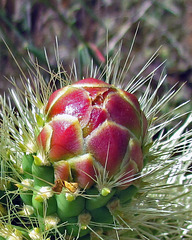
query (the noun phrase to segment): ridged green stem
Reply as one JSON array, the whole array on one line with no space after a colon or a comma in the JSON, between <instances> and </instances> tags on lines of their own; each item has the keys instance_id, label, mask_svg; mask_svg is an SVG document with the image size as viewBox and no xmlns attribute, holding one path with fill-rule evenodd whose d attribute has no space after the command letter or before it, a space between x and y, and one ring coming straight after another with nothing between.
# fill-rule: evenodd
<instances>
[{"instance_id":1,"label":"ridged green stem","mask_svg":"<svg viewBox=\"0 0 192 240\"><path fill-rule=\"evenodd\" d=\"M68 221L68 225L66 227L67 233L70 235L74 236L78 236L78 233L80 237L82 237L88 234L89 234L90 230L88 228L86 229L81 229L78 223L78 218L76 217L71 217L73 218L69 218Z\"/></svg>"},{"instance_id":2,"label":"ridged green stem","mask_svg":"<svg viewBox=\"0 0 192 240\"><path fill-rule=\"evenodd\" d=\"M107 207L102 207L100 208L95 209L91 211L90 210L91 217L92 215L92 220L99 223L103 223L112 224L113 222L113 217Z\"/></svg>"},{"instance_id":3,"label":"ridged green stem","mask_svg":"<svg viewBox=\"0 0 192 240\"><path fill-rule=\"evenodd\" d=\"M60 193L62 194L56 194L57 207L58 207L57 213L59 217L60 217L62 221L64 221L68 220L68 218L72 217L77 216L84 210L85 206L85 198L79 196L72 201L68 201L64 193Z\"/></svg>"},{"instance_id":4,"label":"ridged green stem","mask_svg":"<svg viewBox=\"0 0 192 240\"><path fill-rule=\"evenodd\" d=\"M38 166L34 163L33 162L32 168L32 172L34 180L34 185L37 186L49 186L53 184L54 184L54 171L53 167L49 166Z\"/></svg>"},{"instance_id":5,"label":"ridged green stem","mask_svg":"<svg viewBox=\"0 0 192 240\"><path fill-rule=\"evenodd\" d=\"M129 202L130 200L131 202L132 197L138 192L138 188L136 186L132 185L130 186L124 190L121 190L121 191L117 193L117 195L120 201L120 204L125 204Z\"/></svg>"},{"instance_id":6,"label":"ridged green stem","mask_svg":"<svg viewBox=\"0 0 192 240\"><path fill-rule=\"evenodd\" d=\"M101 207L105 206L107 203L112 197L115 194L116 190L114 189L112 189L110 193L108 195L104 196L100 195L100 194L96 188L90 188L92 189L88 189L87 192L88 195L93 195L88 199L86 201L86 209L90 211Z\"/></svg>"},{"instance_id":7,"label":"ridged green stem","mask_svg":"<svg viewBox=\"0 0 192 240\"><path fill-rule=\"evenodd\" d=\"M24 154L23 158L22 159L22 166L24 178L33 178L32 173L32 166L34 159L32 155L33 154Z\"/></svg>"},{"instance_id":8,"label":"ridged green stem","mask_svg":"<svg viewBox=\"0 0 192 240\"><path fill-rule=\"evenodd\" d=\"M32 204L32 200L33 192L30 190L25 192L20 191L20 196L24 204L29 205L31 206Z\"/></svg>"},{"instance_id":9,"label":"ridged green stem","mask_svg":"<svg viewBox=\"0 0 192 240\"><path fill-rule=\"evenodd\" d=\"M54 195L44 200L40 198L42 197L43 198L43 193L40 192L40 188L38 187L36 187L37 192L35 190L32 199L32 205L34 208L36 212L36 214L42 216L40 217L47 216L51 215L55 213L56 213L57 209L57 205L56 200Z\"/></svg>"}]
</instances>

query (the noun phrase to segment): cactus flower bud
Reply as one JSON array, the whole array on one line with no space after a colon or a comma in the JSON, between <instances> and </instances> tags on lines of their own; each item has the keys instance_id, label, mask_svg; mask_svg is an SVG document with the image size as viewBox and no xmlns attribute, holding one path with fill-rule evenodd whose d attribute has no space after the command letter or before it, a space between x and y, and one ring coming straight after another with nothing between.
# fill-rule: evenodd
<instances>
[{"instance_id":1,"label":"cactus flower bud","mask_svg":"<svg viewBox=\"0 0 192 240\"><path fill-rule=\"evenodd\" d=\"M57 215L62 223L67 222L70 224L63 227L65 231L75 236L80 232L80 236L90 234L89 224L93 221L97 222L102 218L98 215L103 211L108 215L103 221L108 224L112 223L112 212L107 207L109 202L114 198L124 203L126 199L131 199L132 191L128 188L137 184L136 180L143 167L143 145L147 128L147 121L138 101L134 95L102 81L97 79L88 78L64 87L52 93L44 108L44 123L38 126L41 128L36 139L36 152L28 155L26 153L23 158L23 163L24 177L32 178L25 180L33 182L34 189L26 190L26 193L31 194L28 200L21 190L21 198L25 200L27 204L32 205L34 209L34 213L42 219L55 218ZM88 217L89 221L85 221L85 216ZM75 228L70 223L76 224Z\"/></svg>"},{"instance_id":2,"label":"cactus flower bud","mask_svg":"<svg viewBox=\"0 0 192 240\"><path fill-rule=\"evenodd\" d=\"M133 95L104 82L100 80L89 78L80 81L71 85L58 90L51 95L45 109L46 119L46 123L37 138L37 143L39 152L43 151L46 159L42 159L42 164L47 161L54 166L56 177L59 173L60 180L66 180L70 177L70 181L75 181L79 184L80 188L89 188L95 183L98 171L105 170L110 178L114 178L121 173L122 177L121 181L126 180L128 174L133 181L134 175L140 171L143 167L142 144L145 134L147 125L145 117L140 108L137 98Z\"/></svg>"}]
</instances>

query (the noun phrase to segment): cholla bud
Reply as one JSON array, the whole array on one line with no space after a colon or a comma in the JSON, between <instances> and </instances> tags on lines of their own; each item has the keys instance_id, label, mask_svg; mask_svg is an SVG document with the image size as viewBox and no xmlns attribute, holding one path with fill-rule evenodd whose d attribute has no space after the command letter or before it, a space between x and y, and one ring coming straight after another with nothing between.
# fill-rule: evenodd
<instances>
[{"instance_id":1,"label":"cholla bud","mask_svg":"<svg viewBox=\"0 0 192 240\"><path fill-rule=\"evenodd\" d=\"M95 183L97 176L97 172L102 168L107 172L109 177L114 177L122 173L122 183L125 178L123 186L128 188L136 173L142 170L143 164L142 146L146 131L147 125L146 119L140 108L137 98L133 95L97 79L89 78L80 81L71 85L58 90L52 94L46 106L45 111L47 120L45 125L37 138L37 143L39 152L43 150L48 161L53 164L55 171L55 176L63 180L76 181L81 188L89 188Z\"/></svg>"},{"instance_id":2,"label":"cholla bud","mask_svg":"<svg viewBox=\"0 0 192 240\"><path fill-rule=\"evenodd\" d=\"M130 192L128 187L133 186L138 184L137 178L143 167L143 149L147 132L148 123L137 99L134 95L102 81L97 79L88 78L62 88L54 92L50 97L45 107L44 118L45 122L38 127L42 127L36 139L37 150L34 154L24 155L22 164L25 178L18 186L21 192L21 197L25 204L31 205L34 209L34 214L42 219L48 219L55 215L57 220L56 224L60 221L70 223L63 227L67 234L70 234L83 236L91 233L89 225L92 220L96 222L102 221L101 212L105 213L104 221L107 225L113 223L112 211L107 207L109 202L114 198L120 199L120 203L132 198L132 189ZM38 235L36 231L31 231L30 236L34 233ZM32 183L27 189L28 183Z\"/></svg>"}]
</instances>

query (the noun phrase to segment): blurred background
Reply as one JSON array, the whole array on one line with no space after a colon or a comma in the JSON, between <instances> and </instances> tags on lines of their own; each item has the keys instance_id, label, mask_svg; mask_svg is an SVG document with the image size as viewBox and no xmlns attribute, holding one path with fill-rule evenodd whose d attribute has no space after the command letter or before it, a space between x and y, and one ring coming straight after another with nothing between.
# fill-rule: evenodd
<instances>
[{"instance_id":1,"label":"blurred background","mask_svg":"<svg viewBox=\"0 0 192 240\"><path fill-rule=\"evenodd\" d=\"M122 64L124 63L132 43L135 33L137 32L135 41L131 56L135 56L131 67L126 77L127 81L137 74L154 52L160 47L157 58L154 60L146 71L146 75L164 61L166 66L164 71L168 76L163 91L169 90L177 81L181 86L185 81L185 85L179 95L176 97L174 105L184 102L183 101L191 99L192 91L192 0L128 0L76 0L72 1L68 0L0 0L0 94L4 94L11 85L6 78L13 77L19 84L21 72L19 71L18 67L2 39L6 42L21 67L26 74L28 73L25 61L28 61L28 49L33 59L38 61L41 66L47 68L46 58L43 50L46 49L51 69L56 69L56 62L54 45L57 37L58 41L60 59L63 65L64 69L70 73L72 63L75 59L79 78L83 77L87 67L92 59L95 65L99 66L106 61L106 39L108 39L108 44L109 56L113 56L117 51L120 44L122 43ZM164 67L163 65L156 73L154 77L154 89L158 82L161 72ZM191 105L186 106L186 111L191 110Z\"/></svg>"}]
</instances>

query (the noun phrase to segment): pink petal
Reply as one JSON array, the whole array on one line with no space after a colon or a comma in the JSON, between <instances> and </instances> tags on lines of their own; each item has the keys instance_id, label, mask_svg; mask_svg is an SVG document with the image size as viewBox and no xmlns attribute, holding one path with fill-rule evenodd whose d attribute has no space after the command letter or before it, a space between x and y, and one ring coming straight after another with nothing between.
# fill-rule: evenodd
<instances>
[{"instance_id":1,"label":"pink petal","mask_svg":"<svg viewBox=\"0 0 192 240\"><path fill-rule=\"evenodd\" d=\"M110 93L106 99L105 103L105 107L108 112L109 113L112 120L121 125L128 128L139 140L141 136L141 128L140 117L138 113L135 109L127 100L117 93Z\"/></svg>"},{"instance_id":2,"label":"pink petal","mask_svg":"<svg viewBox=\"0 0 192 240\"><path fill-rule=\"evenodd\" d=\"M138 112L139 114L140 112L140 105L136 96L126 91L119 89L118 88L118 92L132 105Z\"/></svg>"},{"instance_id":3,"label":"pink petal","mask_svg":"<svg viewBox=\"0 0 192 240\"><path fill-rule=\"evenodd\" d=\"M68 87L64 87L64 88L59 89L53 92L50 97L47 104L45 109L45 113L49 113L48 112L51 108L54 103L67 91Z\"/></svg>"},{"instance_id":4,"label":"pink petal","mask_svg":"<svg viewBox=\"0 0 192 240\"><path fill-rule=\"evenodd\" d=\"M109 118L109 116L106 110L95 106L93 106L89 122L88 123L84 129L83 130L83 134L85 138L88 135L96 128L107 119Z\"/></svg>"},{"instance_id":5,"label":"pink petal","mask_svg":"<svg viewBox=\"0 0 192 240\"><path fill-rule=\"evenodd\" d=\"M62 160L58 162L55 162L53 166L54 168L55 180L59 180L58 179L62 180L69 181L71 177L70 166L68 162L64 160Z\"/></svg>"},{"instance_id":6,"label":"pink petal","mask_svg":"<svg viewBox=\"0 0 192 240\"><path fill-rule=\"evenodd\" d=\"M120 180L122 183L120 187L118 188L123 189L124 189L128 187L133 184L135 176L135 175L138 171L138 170L137 166L135 162L131 160L131 162L130 160L126 168L123 176Z\"/></svg>"},{"instance_id":7,"label":"pink petal","mask_svg":"<svg viewBox=\"0 0 192 240\"><path fill-rule=\"evenodd\" d=\"M118 169L118 168L126 153L130 136L128 130L125 128L113 122L107 120L92 132L87 138L87 148L88 152L90 152L98 162L100 162L103 167L106 167L107 171L109 171L110 175L114 174Z\"/></svg>"},{"instance_id":8,"label":"pink petal","mask_svg":"<svg viewBox=\"0 0 192 240\"><path fill-rule=\"evenodd\" d=\"M77 118L64 114L54 117L50 124L53 130L51 141L49 156L50 160L54 162L55 161L64 160L68 158L73 157L77 155L82 154L83 150L83 140L81 127Z\"/></svg>"},{"instance_id":9,"label":"pink petal","mask_svg":"<svg viewBox=\"0 0 192 240\"><path fill-rule=\"evenodd\" d=\"M50 98L51 104L49 101L46 108L48 120L49 120L53 117L59 114L69 114L69 115L77 117L82 127L83 127L88 123L91 111L92 104L91 103L91 99L89 96L88 92L82 89L73 87L68 87L64 88L58 92L59 97L54 101L52 99L52 95ZM63 94L60 95L61 91ZM56 95L55 93L52 94Z\"/></svg>"},{"instance_id":10,"label":"pink petal","mask_svg":"<svg viewBox=\"0 0 192 240\"><path fill-rule=\"evenodd\" d=\"M48 152L50 148L50 141L52 134L52 129L49 124L46 124L40 133L37 138L37 144L40 149L41 150L45 150L43 151Z\"/></svg>"},{"instance_id":11,"label":"pink petal","mask_svg":"<svg viewBox=\"0 0 192 240\"><path fill-rule=\"evenodd\" d=\"M86 154L75 158L73 158L68 161L70 165L72 170L72 174L75 181L78 182L79 186L82 188L90 188L94 183L95 176L95 172L93 164L93 160L94 160L91 154Z\"/></svg>"},{"instance_id":12,"label":"pink petal","mask_svg":"<svg viewBox=\"0 0 192 240\"><path fill-rule=\"evenodd\" d=\"M138 140L134 139L131 139L129 143L130 151L130 159L134 161L136 163L139 170L140 171L142 170L143 166L143 155L142 151L141 146Z\"/></svg>"}]
</instances>

